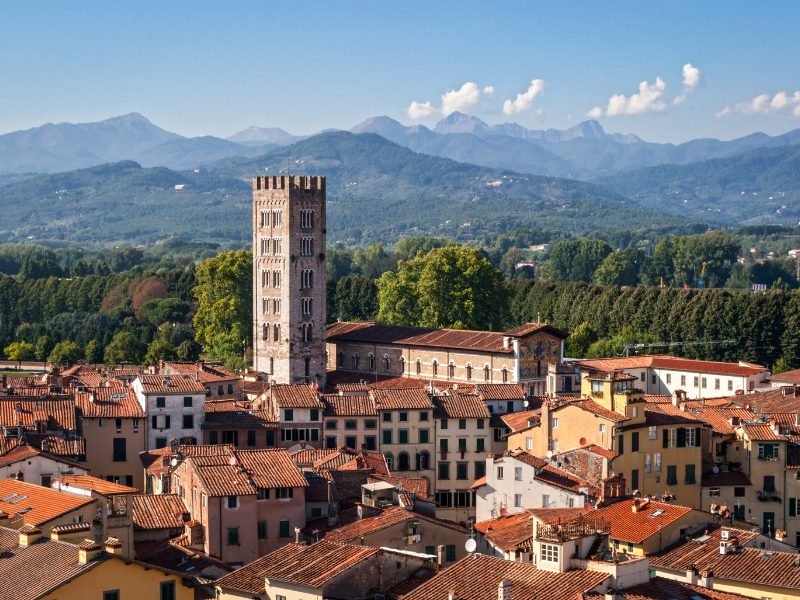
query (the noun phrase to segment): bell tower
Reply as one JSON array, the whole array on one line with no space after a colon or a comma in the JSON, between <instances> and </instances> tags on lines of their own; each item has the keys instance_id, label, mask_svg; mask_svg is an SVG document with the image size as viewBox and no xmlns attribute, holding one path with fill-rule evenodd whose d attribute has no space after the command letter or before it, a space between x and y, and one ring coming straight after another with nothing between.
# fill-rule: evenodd
<instances>
[{"instance_id":1,"label":"bell tower","mask_svg":"<svg viewBox=\"0 0 800 600\"><path fill-rule=\"evenodd\" d=\"M320 176L273 176L253 178L253 285L254 369L267 373L275 383L324 383L326 371L325 340L326 306L326 267L325 263L326 205L326 179Z\"/></svg>"}]
</instances>

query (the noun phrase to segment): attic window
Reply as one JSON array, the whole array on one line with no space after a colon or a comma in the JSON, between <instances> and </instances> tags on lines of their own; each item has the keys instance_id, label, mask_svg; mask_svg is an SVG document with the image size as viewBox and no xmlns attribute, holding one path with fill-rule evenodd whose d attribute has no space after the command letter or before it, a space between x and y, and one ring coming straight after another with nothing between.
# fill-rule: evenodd
<instances>
[{"instance_id":1,"label":"attic window","mask_svg":"<svg viewBox=\"0 0 800 600\"><path fill-rule=\"evenodd\" d=\"M649 518L656 518L664 513L664 510L660 509L658 509L649 515Z\"/></svg>"}]
</instances>

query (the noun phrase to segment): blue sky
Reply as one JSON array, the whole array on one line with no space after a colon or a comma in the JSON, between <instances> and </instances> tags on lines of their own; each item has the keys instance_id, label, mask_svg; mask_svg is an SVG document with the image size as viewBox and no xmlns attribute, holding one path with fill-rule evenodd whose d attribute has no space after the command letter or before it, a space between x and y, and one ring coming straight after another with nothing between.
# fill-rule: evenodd
<instances>
[{"instance_id":1,"label":"blue sky","mask_svg":"<svg viewBox=\"0 0 800 600\"><path fill-rule=\"evenodd\" d=\"M405 123L435 123L444 108L460 108L491 123L514 121L534 128L566 128L596 114L607 131L634 133L648 140L678 142L697 137L733 138L759 130L774 134L800 127L800 50L798 2L540 2L356 1L210 2L173 0L156 2L78 2L21 0L0 2L0 133L60 121L85 122L136 111L168 130L187 135L229 135L250 125L282 127L293 133L311 133L326 128L347 128L371 116L386 114Z\"/></svg>"}]
</instances>

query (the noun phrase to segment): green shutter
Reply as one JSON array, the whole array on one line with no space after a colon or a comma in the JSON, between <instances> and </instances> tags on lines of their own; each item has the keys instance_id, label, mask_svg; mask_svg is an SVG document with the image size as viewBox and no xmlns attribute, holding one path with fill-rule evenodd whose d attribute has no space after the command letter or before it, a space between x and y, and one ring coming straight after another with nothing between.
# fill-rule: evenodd
<instances>
[{"instance_id":1,"label":"green shutter","mask_svg":"<svg viewBox=\"0 0 800 600\"><path fill-rule=\"evenodd\" d=\"M667 429L663 429L662 432L663 448L668 448L669 440L669 433Z\"/></svg>"},{"instance_id":2,"label":"green shutter","mask_svg":"<svg viewBox=\"0 0 800 600\"><path fill-rule=\"evenodd\" d=\"M686 447L686 428L677 428L677 447Z\"/></svg>"}]
</instances>

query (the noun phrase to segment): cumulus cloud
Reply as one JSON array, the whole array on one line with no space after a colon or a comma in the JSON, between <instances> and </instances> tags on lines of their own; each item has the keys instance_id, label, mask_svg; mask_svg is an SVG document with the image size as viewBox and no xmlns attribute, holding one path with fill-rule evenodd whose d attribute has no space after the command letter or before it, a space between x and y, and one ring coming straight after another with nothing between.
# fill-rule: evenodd
<instances>
[{"instance_id":1,"label":"cumulus cloud","mask_svg":"<svg viewBox=\"0 0 800 600\"><path fill-rule=\"evenodd\" d=\"M800 90L793 93L784 91L780 91L771 97L765 93L759 95L748 101L739 103L732 107L728 105L717 113L717 117L723 117L735 112L748 115L759 114L782 114L796 117L800 117Z\"/></svg>"},{"instance_id":2,"label":"cumulus cloud","mask_svg":"<svg viewBox=\"0 0 800 600\"><path fill-rule=\"evenodd\" d=\"M680 104L685 101L689 93L695 89L699 85L702 75L700 69L694 66L690 63L688 63L683 66L683 76L682 80L683 86L683 92L673 100L673 104Z\"/></svg>"},{"instance_id":3,"label":"cumulus cloud","mask_svg":"<svg viewBox=\"0 0 800 600\"><path fill-rule=\"evenodd\" d=\"M664 92L666 88L666 84L660 77L656 77L655 83L651 83L644 81L640 82L638 93L627 96L620 94L615 94L609 99L605 114L610 117L622 115L635 115L650 112L657 112L666 109L666 104L663 100ZM594 109L590 112L596 112Z\"/></svg>"},{"instance_id":4,"label":"cumulus cloud","mask_svg":"<svg viewBox=\"0 0 800 600\"><path fill-rule=\"evenodd\" d=\"M541 79L534 79L526 91L518 94L514 100L505 100L503 107L503 112L507 115L511 115L531 110L535 99L544 91L544 81Z\"/></svg>"},{"instance_id":5,"label":"cumulus cloud","mask_svg":"<svg viewBox=\"0 0 800 600\"><path fill-rule=\"evenodd\" d=\"M595 119L600 118L602 117L604 113L603 109L599 106L596 106L586 113L587 117Z\"/></svg>"},{"instance_id":6,"label":"cumulus cloud","mask_svg":"<svg viewBox=\"0 0 800 600\"><path fill-rule=\"evenodd\" d=\"M419 120L428 117L437 112L437 109L433 107L429 101L423 102L412 101L406 111L410 118L414 120Z\"/></svg>"},{"instance_id":7,"label":"cumulus cloud","mask_svg":"<svg viewBox=\"0 0 800 600\"><path fill-rule=\"evenodd\" d=\"M445 116L457 111L465 112L477 105L482 97L494 95L494 86L486 86L481 88L474 82L467 81L459 89L451 89L441 95L441 108L436 107L429 101L421 102L413 101L405 111L412 120L420 120L438 114Z\"/></svg>"}]
</instances>

